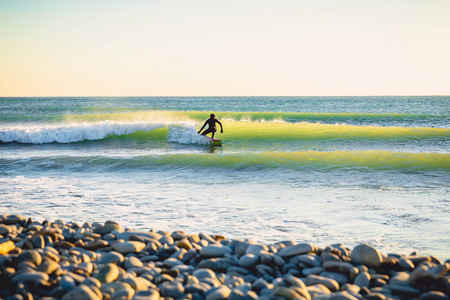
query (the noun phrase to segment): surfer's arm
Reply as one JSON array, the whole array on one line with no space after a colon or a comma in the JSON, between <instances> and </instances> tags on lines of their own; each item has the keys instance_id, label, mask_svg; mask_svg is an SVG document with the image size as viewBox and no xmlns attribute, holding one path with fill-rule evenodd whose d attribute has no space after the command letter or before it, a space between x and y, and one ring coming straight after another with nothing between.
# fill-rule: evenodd
<instances>
[{"instance_id":1,"label":"surfer's arm","mask_svg":"<svg viewBox=\"0 0 450 300\"><path fill-rule=\"evenodd\" d=\"M207 124L207 121L206 121L198 132L199 134Z\"/></svg>"},{"instance_id":2,"label":"surfer's arm","mask_svg":"<svg viewBox=\"0 0 450 300\"><path fill-rule=\"evenodd\" d=\"M223 127L220 121L216 120L216 122L220 125L221 129L221 133L223 133Z\"/></svg>"}]
</instances>

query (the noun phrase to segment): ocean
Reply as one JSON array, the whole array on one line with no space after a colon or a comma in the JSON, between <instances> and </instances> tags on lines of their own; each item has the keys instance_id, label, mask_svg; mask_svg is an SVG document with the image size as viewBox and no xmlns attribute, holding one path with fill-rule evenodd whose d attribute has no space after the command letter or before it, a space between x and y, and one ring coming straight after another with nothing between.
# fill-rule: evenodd
<instances>
[{"instance_id":1,"label":"ocean","mask_svg":"<svg viewBox=\"0 0 450 300\"><path fill-rule=\"evenodd\" d=\"M389 97L116 97L0 98L0 214L17 213L37 220L98 221L114 220L133 229L182 230L191 233L223 234L229 238L249 238L266 243L288 240L312 243L319 246L341 243L349 247L362 243L369 243L385 253L408 254L413 251L445 259L450 257L450 96ZM217 132L215 137L223 140L222 145L212 145L197 132L212 112L224 126L224 133Z\"/></svg>"}]
</instances>

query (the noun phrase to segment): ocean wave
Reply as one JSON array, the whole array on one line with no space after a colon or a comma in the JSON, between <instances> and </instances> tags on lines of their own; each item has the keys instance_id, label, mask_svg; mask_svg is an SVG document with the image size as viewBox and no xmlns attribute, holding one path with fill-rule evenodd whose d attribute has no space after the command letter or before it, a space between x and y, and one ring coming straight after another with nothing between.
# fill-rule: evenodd
<instances>
[{"instance_id":1,"label":"ocean wave","mask_svg":"<svg viewBox=\"0 0 450 300\"><path fill-rule=\"evenodd\" d=\"M369 170L397 170L409 172L418 172L428 170L450 170L450 154L438 153L415 153L372 150L368 151L313 151L279 152L271 151L267 152L227 153L216 154L208 153L191 153L140 155L124 157L116 156L68 156L46 157L33 157L26 159L0 159L0 165L5 170L11 170L20 171L21 168L34 169L58 169L78 171L88 171L92 168L98 171L105 170L131 170L163 168L164 170L190 167L191 168L221 168L242 169L249 168L266 170L279 168L286 169L306 169L318 171L324 171L337 169L362 171Z\"/></svg>"},{"instance_id":2,"label":"ocean wave","mask_svg":"<svg viewBox=\"0 0 450 300\"><path fill-rule=\"evenodd\" d=\"M204 137L197 134L197 128L201 127L201 123L183 122L174 123L160 122L134 122L103 121L89 123L85 122L55 125L41 124L9 126L0 130L0 141L33 144L58 143L71 143L96 140L109 140L115 137L122 139L134 140L139 139L152 139L183 144L206 144ZM410 140L429 140L433 139L446 142L450 140L450 129L434 128L358 126L309 123L259 122L228 121L224 125L224 133L216 136L229 142L243 143L256 142L270 143L287 141L336 140L361 141L374 140L380 141L387 140L405 141Z\"/></svg>"},{"instance_id":3,"label":"ocean wave","mask_svg":"<svg viewBox=\"0 0 450 300\"><path fill-rule=\"evenodd\" d=\"M104 121L92 123L77 123L54 125L41 124L12 126L4 128L0 131L0 142L14 142L28 144L65 143L71 143L89 140L101 140L113 135L128 135L137 132L147 132L158 128L165 127L166 123L129 123L110 121Z\"/></svg>"}]
</instances>

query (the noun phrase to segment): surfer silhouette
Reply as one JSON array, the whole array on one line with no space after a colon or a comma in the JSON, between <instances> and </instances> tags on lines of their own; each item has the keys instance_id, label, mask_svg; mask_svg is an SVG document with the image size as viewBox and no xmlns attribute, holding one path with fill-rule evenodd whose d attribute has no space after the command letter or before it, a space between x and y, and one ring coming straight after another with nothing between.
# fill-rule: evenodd
<instances>
[{"instance_id":1,"label":"surfer silhouette","mask_svg":"<svg viewBox=\"0 0 450 300\"><path fill-rule=\"evenodd\" d=\"M214 114L211 114L209 119L206 120L204 124L198 132L199 135L203 129L206 125L208 125L208 129L205 130L202 134L202 135L206 136L206 134L211 133L212 133L212 138L214 138L214 135L216 131L216 125L214 124L218 123L220 125L221 129L221 131L219 132L223 133L223 128L221 122L216 119Z\"/></svg>"}]
</instances>

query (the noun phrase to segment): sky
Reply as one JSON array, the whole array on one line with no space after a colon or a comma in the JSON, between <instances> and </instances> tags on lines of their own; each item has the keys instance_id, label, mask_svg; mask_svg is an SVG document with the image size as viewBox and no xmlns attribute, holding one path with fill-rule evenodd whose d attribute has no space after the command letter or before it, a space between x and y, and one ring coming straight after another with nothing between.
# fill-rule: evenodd
<instances>
[{"instance_id":1,"label":"sky","mask_svg":"<svg viewBox=\"0 0 450 300\"><path fill-rule=\"evenodd\" d=\"M256 0L187 0L183 1L171 0L76 0L0 0L0 97L69 96L305 96L360 95L450 95L450 0L293 0Z\"/></svg>"}]
</instances>

